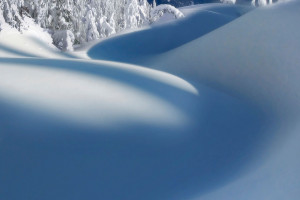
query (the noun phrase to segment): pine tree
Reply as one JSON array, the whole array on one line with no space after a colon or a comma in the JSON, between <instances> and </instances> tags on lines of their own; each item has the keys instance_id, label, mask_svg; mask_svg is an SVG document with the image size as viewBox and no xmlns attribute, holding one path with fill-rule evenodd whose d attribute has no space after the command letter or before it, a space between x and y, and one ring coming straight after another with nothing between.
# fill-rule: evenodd
<instances>
[{"instance_id":1,"label":"pine tree","mask_svg":"<svg viewBox=\"0 0 300 200\"><path fill-rule=\"evenodd\" d=\"M95 14L96 16L95 10L88 4L85 6L87 7L86 12L84 19L84 22L86 30L86 41L88 42L99 38L100 37L99 33L97 29L96 23L96 19Z\"/></svg>"},{"instance_id":2,"label":"pine tree","mask_svg":"<svg viewBox=\"0 0 300 200\"><path fill-rule=\"evenodd\" d=\"M21 31L21 29L24 25L23 23L23 19L20 13L21 7L23 6L24 2L23 0L1 0L1 9L3 12L3 14L2 14L4 18L6 23L7 23L14 28L15 28Z\"/></svg>"},{"instance_id":3,"label":"pine tree","mask_svg":"<svg viewBox=\"0 0 300 200\"><path fill-rule=\"evenodd\" d=\"M105 37L128 28L136 28L141 26L149 21L151 5L145 0L69 0L0 0L0 5L1 15L3 19L1 24L6 23L20 31L26 28L26 22L24 22L24 16L27 16L31 18L41 27L51 33L54 40L54 44L63 49L71 49L68 47L71 40L75 44L79 44L103 37ZM66 42L69 44L61 44Z\"/></svg>"},{"instance_id":4,"label":"pine tree","mask_svg":"<svg viewBox=\"0 0 300 200\"><path fill-rule=\"evenodd\" d=\"M154 9L157 5L156 0L153 0L152 8L153 7Z\"/></svg>"}]
</instances>

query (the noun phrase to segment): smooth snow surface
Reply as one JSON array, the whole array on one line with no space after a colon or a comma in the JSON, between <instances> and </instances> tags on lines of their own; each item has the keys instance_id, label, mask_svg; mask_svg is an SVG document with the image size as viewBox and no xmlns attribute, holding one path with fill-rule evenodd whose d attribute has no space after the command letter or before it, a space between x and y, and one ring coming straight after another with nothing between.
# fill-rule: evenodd
<instances>
[{"instance_id":1,"label":"smooth snow surface","mask_svg":"<svg viewBox=\"0 0 300 200\"><path fill-rule=\"evenodd\" d=\"M232 5L214 4L210 6L191 6L190 8L191 12L185 11L187 13L186 17L168 23L160 26L155 26L151 29L148 29L106 40L91 48L88 53L91 58L98 59L105 59L131 63L132 62L141 64L145 64L148 62L147 57L166 52L185 44L206 34L230 22L251 9L251 7L234 6ZM195 9L200 11L195 12Z\"/></svg>"},{"instance_id":2,"label":"smooth snow surface","mask_svg":"<svg viewBox=\"0 0 300 200\"><path fill-rule=\"evenodd\" d=\"M70 200L93 199L122 200L211 200L251 199L265 200L282 199L297 200L300 195L299 131L300 101L299 97L300 47L299 39L300 1L290 1L267 7L256 9L241 6L217 4L209 4L182 8L185 17L177 21L165 22L140 31L118 36L101 42L92 47L87 53L93 59L79 58L84 52L70 54L58 52L55 48L47 47L47 42L25 35L0 33L0 199L11 200L17 199Z\"/></svg>"}]
</instances>

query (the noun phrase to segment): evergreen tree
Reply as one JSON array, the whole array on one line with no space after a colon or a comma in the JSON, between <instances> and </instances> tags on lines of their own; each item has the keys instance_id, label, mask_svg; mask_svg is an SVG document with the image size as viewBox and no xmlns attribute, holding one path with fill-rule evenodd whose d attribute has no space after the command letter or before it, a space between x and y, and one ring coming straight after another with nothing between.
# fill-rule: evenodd
<instances>
[{"instance_id":1,"label":"evergreen tree","mask_svg":"<svg viewBox=\"0 0 300 200\"><path fill-rule=\"evenodd\" d=\"M146 0L92 0L0 0L0 14L3 19L0 24L6 23L20 31L26 28L26 22L23 20L25 15L33 19L41 27L47 30L51 33L55 45L62 49L69 49L70 43L79 44L110 35L121 31L127 28L136 28L141 26L149 21L149 18L151 6Z\"/></svg>"}]
</instances>

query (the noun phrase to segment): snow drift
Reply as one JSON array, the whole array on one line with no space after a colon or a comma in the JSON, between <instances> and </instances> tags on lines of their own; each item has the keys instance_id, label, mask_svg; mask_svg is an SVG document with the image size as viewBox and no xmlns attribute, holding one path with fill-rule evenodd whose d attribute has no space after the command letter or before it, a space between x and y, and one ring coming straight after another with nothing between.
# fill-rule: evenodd
<instances>
[{"instance_id":1,"label":"snow drift","mask_svg":"<svg viewBox=\"0 0 300 200\"><path fill-rule=\"evenodd\" d=\"M187 13L186 17L160 26L154 26L153 28L140 31L130 34L121 36L106 40L93 47L88 53L91 58L98 59L105 59L124 62L131 62L133 59L135 64L137 59L139 59L139 64L147 63L147 56L158 54L165 52L180 46L206 34L216 29L221 26L226 24L240 16L251 9L251 7L247 7L231 5L213 4L208 6L193 6L189 7L188 11L182 11ZM199 11L197 13L193 10Z\"/></svg>"},{"instance_id":2,"label":"snow drift","mask_svg":"<svg viewBox=\"0 0 300 200\"><path fill-rule=\"evenodd\" d=\"M299 126L299 82L297 78L299 71L299 57L300 45L297 39L300 3L295 0L270 7L255 9L240 6L215 4L189 7L181 9L186 17L177 21L154 26L148 29L113 38L96 45L87 52L92 58L109 60L74 59L72 55L54 53L48 49L21 48L9 39L1 37L0 82L0 177L1 198L9 200L16 199L120 199L125 200L208 199L297 199L299 195ZM23 36L19 41L42 47L44 43Z\"/></svg>"},{"instance_id":3,"label":"snow drift","mask_svg":"<svg viewBox=\"0 0 300 200\"><path fill-rule=\"evenodd\" d=\"M300 151L295 141L299 139L298 128L300 109L299 67L300 60L298 54L300 50L300 45L298 37L300 30L298 25L300 4L296 1L287 1L267 7L257 9L248 13L226 25L207 29L207 35L199 34L197 38L188 37L187 42L179 42L174 44L180 34L184 32L189 26L185 26L183 22L179 22L173 25L178 26L177 32L166 26L147 30L130 35L106 41L97 45L90 50L89 55L93 58L122 61L144 65L180 76L187 80L200 83L232 95L251 101L275 118L277 127L269 135L265 146L270 145L265 152L265 163L258 168L221 189L202 197L200 191L198 199L297 199L299 195L299 183L295 180L299 179L299 164L297 157ZM130 49L132 38L138 38L140 42L150 38L149 43ZM161 36L165 33L170 38L172 47ZM202 24L197 20L192 24L202 31ZM151 52L140 50L145 46L150 46ZM104 50L117 52L117 54L106 54ZM157 31L165 28L168 31ZM192 17L184 19L188 22ZM150 45L156 39L155 45ZM152 41L153 35L157 35Z\"/></svg>"}]
</instances>

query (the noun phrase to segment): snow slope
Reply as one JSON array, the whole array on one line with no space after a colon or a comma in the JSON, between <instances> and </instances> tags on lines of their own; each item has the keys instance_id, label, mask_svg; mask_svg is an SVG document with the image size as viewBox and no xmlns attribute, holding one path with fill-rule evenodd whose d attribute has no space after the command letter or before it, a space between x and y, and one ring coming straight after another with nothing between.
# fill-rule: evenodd
<instances>
[{"instance_id":1,"label":"snow slope","mask_svg":"<svg viewBox=\"0 0 300 200\"><path fill-rule=\"evenodd\" d=\"M299 66L300 60L298 54L300 47L300 43L298 37L300 30L296 22L299 18L298 10L300 6L298 2L294 2L278 4L270 7L258 9L206 36L198 39L182 47L158 56L152 65L161 70L199 80L223 89L229 88L230 92L239 93L260 103L265 107L270 106L273 111L285 116L293 113L298 114L300 110L299 101Z\"/></svg>"},{"instance_id":2,"label":"snow slope","mask_svg":"<svg viewBox=\"0 0 300 200\"><path fill-rule=\"evenodd\" d=\"M41 30L36 30L42 28L35 27L31 27L31 29L26 31L22 34L21 34L16 30L7 28L0 32L0 57L6 58L11 57L9 58L24 57L22 58L31 57L55 58L74 58L76 57L71 55L62 53L52 45L52 39L49 34L45 33Z\"/></svg>"},{"instance_id":3,"label":"snow slope","mask_svg":"<svg viewBox=\"0 0 300 200\"><path fill-rule=\"evenodd\" d=\"M299 3L293 1L266 8L257 9L246 14L251 8L218 4L194 6L183 9L187 17L181 20L155 26L145 30L115 37L97 44L87 52L93 59L104 59L110 61L75 58L68 54L58 54L30 37L14 35L16 39L9 39L0 34L0 162L0 198L8 200L21 199L67 200L82 199L162 200L171 199L296 199L299 195L299 162L297 158L299 153L298 140L298 91L297 73L299 45L296 37L299 31L297 27ZM18 40L38 48L24 48L11 40ZM271 47L275 47L288 46L285 51Z\"/></svg>"},{"instance_id":4,"label":"snow slope","mask_svg":"<svg viewBox=\"0 0 300 200\"><path fill-rule=\"evenodd\" d=\"M131 60L139 60L139 64L147 64L147 56L158 54L165 52L180 46L206 34L223 25L226 24L240 16L251 9L251 7L235 6L234 5L212 4L213 5L196 6L192 6L187 9L182 9L186 17L168 23L160 26L154 26L153 28L140 31L130 34L121 35L121 36L106 40L91 48L88 53L91 58L98 59L106 59L124 62L131 62ZM194 10L199 10L198 12Z\"/></svg>"},{"instance_id":5,"label":"snow slope","mask_svg":"<svg viewBox=\"0 0 300 200\"><path fill-rule=\"evenodd\" d=\"M182 79L167 73L127 64L102 61L63 59L19 58L0 58L0 102L1 163L0 168L2 197L6 199L26 198L61 199L80 199L97 197L107 199L164 199L178 193L179 188L202 187L209 181L212 188L215 183L229 179L235 170L241 170L245 164L249 162L257 148L252 148L253 144L257 145L265 126L264 118L259 111L246 103L227 95L202 86L194 86ZM232 143L233 139L240 142Z\"/></svg>"},{"instance_id":6,"label":"snow slope","mask_svg":"<svg viewBox=\"0 0 300 200\"><path fill-rule=\"evenodd\" d=\"M173 24L167 25L104 41L94 46L88 53L93 58L121 61L149 66L197 81L223 89L230 88L234 93L238 92L261 103L266 102L267 106L281 108L281 112L298 112L294 105L299 101L298 96L294 95L298 90L298 72L297 68L299 45L297 38L300 30L295 24L299 16L297 12L298 6L297 2L283 3L258 9L245 15L231 23L222 27L227 22L220 22L229 16L233 16L244 11L243 7L232 6L206 6L204 10ZM194 20L196 16L206 19L208 21ZM133 41L138 40L143 42L132 45ZM281 89L274 87L279 81ZM214 17L227 14L218 20ZM192 33L186 33L193 29L198 29ZM285 72L289 74L282 77ZM188 23L193 22L193 27ZM221 14L216 11L221 10Z\"/></svg>"}]
</instances>

